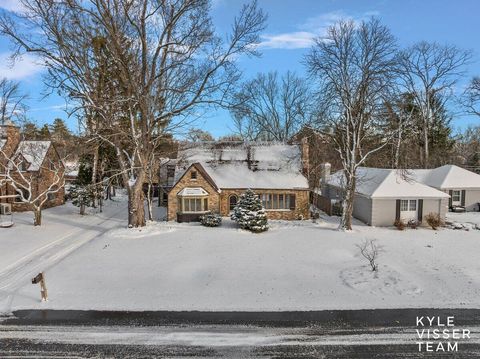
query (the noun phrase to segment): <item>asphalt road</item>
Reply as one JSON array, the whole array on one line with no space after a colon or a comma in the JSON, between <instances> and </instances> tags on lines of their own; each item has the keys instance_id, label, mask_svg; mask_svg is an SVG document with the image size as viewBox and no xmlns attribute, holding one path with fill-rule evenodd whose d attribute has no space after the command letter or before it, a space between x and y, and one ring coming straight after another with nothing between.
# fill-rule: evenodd
<instances>
[{"instance_id":1,"label":"asphalt road","mask_svg":"<svg viewBox=\"0 0 480 359\"><path fill-rule=\"evenodd\" d=\"M480 358L480 310L453 310L405 309L398 310L330 311L308 312L260 312L256 313L228 312L118 312L74 311L18 311L11 317L0 319L0 358L162 358L166 357L183 358ZM454 316L455 329L468 329L471 337L463 340L440 340L447 351L447 342L459 344L457 350L448 352L435 352L419 351L416 321L417 316L440 317L443 323L447 316ZM431 339L435 349L440 341Z\"/></svg>"}]
</instances>

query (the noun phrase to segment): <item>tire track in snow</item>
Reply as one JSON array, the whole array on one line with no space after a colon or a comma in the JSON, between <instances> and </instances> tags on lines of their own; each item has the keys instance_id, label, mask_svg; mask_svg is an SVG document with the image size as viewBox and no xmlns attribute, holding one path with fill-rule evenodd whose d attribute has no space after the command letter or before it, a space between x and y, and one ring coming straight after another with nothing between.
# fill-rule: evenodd
<instances>
[{"instance_id":1,"label":"tire track in snow","mask_svg":"<svg viewBox=\"0 0 480 359\"><path fill-rule=\"evenodd\" d=\"M57 240L42 247L38 248L29 254L21 258L0 272L0 291L6 291L6 295L0 298L0 302L4 299L29 282L31 278L39 272L44 271L51 267L84 245L97 238L114 227L117 223L115 216L125 210L124 206L119 206L108 218L102 217L99 222L97 217L87 223L81 223L88 225L89 229L81 228L75 229L71 231ZM114 225L101 226L111 221Z\"/></svg>"}]
</instances>

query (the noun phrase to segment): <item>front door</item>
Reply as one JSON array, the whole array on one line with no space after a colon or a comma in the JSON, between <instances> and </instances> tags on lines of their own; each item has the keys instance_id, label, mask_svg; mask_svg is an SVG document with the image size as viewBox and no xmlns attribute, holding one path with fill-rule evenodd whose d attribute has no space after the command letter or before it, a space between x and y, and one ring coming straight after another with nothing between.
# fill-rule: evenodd
<instances>
[{"instance_id":1,"label":"front door","mask_svg":"<svg viewBox=\"0 0 480 359\"><path fill-rule=\"evenodd\" d=\"M400 217L403 221L416 220L417 220L418 216L418 204L416 199L408 199L404 200L401 200L400 205Z\"/></svg>"}]
</instances>

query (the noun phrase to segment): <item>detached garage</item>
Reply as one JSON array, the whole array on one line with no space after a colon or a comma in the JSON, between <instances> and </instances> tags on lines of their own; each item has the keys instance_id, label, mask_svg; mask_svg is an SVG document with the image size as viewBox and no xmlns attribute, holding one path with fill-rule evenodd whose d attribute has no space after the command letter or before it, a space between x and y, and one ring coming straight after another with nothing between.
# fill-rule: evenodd
<instances>
[{"instance_id":1,"label":"detached garage","mask_svg":"<svg viewBox=\"0 0 480 359\"><path fill-rule=\"evenodd\" d=\"M396 170L360 167L357 171L357 185L354 205L353 216L372 226L392 226L396 219L401 219L405 221L416 220L423 222L426 215L430 213L436 213L445 218L448 206L449 195L441 191L408 178L407 173ZM344 180L343 173L339 171L331 176L323 192L325 196L333 200L341 200Z\"/></svg>"}]
</instances>

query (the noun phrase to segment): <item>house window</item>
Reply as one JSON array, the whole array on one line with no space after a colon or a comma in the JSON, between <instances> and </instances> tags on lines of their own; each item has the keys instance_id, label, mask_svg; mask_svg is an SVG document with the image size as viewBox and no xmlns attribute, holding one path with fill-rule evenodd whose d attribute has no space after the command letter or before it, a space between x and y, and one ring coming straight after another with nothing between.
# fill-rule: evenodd
<instances>
[{"instance_id":1,"label":"house window","mask_svg":"<svg viewBox=\"0 0 480 359\"><path fill-rule=\"evenodd\" d=\"M27 171L27 166L26 162L22 160L18 165L18 167L19 171L23 172Z\"/></svg>"},{"instance_id":2,"label":"house window","mask_svg":"<svg viewBox=\"0 0 480 359\"><path fill-rule=\"evenodd\" d=\"M175 173L175 166L173 165L167 165L167 185L172 185L174 181Z\"/></svg>"},{"instance_id":3,"label":"house window","mask_svg":"<svg viewBox=\"0 0 480 359\"><path fill-rule=\"evenodd\" d=\"M400 211L408 211L409 209L409 200L401 200L400 205Z\"/></svg>"},{"instance_id":4,"label":"house window","mask_svg":"<svg viewBox=\"0 0 480 359\"><path fill-rule=\"evenodd\" d=\"M259 197L261 198L263 207L268 210L290 210L295 209L295 194L278 194L264 193Z\"/></svg>"},{"instance_id":5,"label":"house window","mask_svg":"<svg viewBox=\"0 0 480 359\"><path fill-rule=\"evenodd\" d=\"M410 200L409 203L409 210L412 211L416 211L417 201L415 200Z\"/></svg>"},{"instance_id":6,"label":"house window","mask_svg":"<svg viewBox=\"0 0 480 359\"><path fill-rule=\"evenodd\" d=\"M459 190L453 190L452 193L452 202L460 203L461 201L461 191Z\"/></svg>"},{"instance_id":7,"label":"house window","mask_svg":"<svg viewBox=\"0 0 480 359\"><path fill-rule=\"evenodd\" d=\"M238 202L238 196L236 195L231 195L229 198L229 207L230 211L233 211L236 206Z\"/></svg>"},{"instance_id":8,"label":"house window","mask_svg":"<svg viewBox=\"0 0 480 359\"><path fill-rule=\"evenodd\" d=\"M57 186L53 186L51 190L55 192L48 192L47 196L47 200L50 201L55 200L56 196L56 192L58 189L58 187Z\"/></svg>"},{"instance_id":9,"label":"house window","mask_svg":"<svg viewBox=\"0 0 480 359\"><path fill-rule=\"evenodd\" d=\"M181 213L189 213L204 212L208 211L208 199L204 198L186 197L184 197L179 200L182 202L179 208Z\"/></svg>"},{"instance_id":10,"label":"house window","mask_svg":"<svg viewBox=\"0 0 480 359\"><path fill-rule=\"evenodd\" d=\"M21 188L20 189L21 193L22 191L22 195L19 194L17 190L17 196L15 197L15 201L16 203L20 203L24 202L24 199L28 201L29 197L29 191L25 189Z\"/></svg>"},{"instance_id":11,"label":"house window","mask_svg":"<svg viewBox=\"0 0 480 359\"><path fill-rule=\"evenodd\" d=\"M197 180L197 173L196 171L192 171L191 174L191 179L193 180Z\"/></svg>"}]
</instances>

